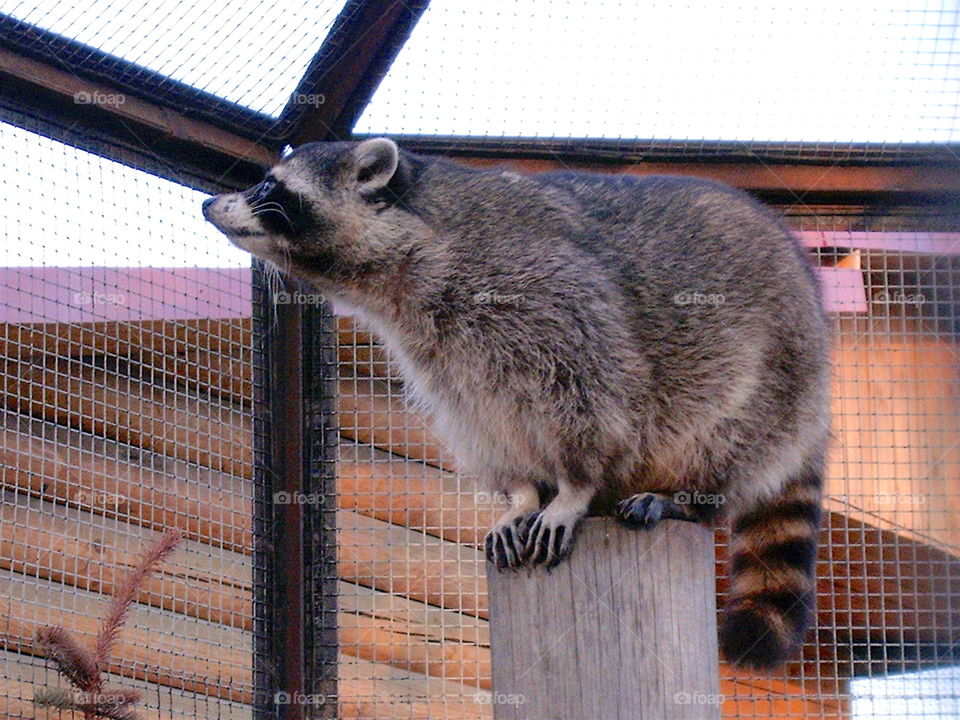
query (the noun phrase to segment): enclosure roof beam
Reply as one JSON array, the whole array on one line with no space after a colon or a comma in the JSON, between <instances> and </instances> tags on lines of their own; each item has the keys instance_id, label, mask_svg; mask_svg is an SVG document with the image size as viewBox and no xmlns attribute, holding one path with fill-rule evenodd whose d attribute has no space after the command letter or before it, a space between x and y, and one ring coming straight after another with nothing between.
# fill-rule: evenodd
<instances>
[{"instance_id":1,"label":"enclosure roof beam","mask_svg":"<svg viewBox=\"0 0 960 720\"><path fill-rule=\"evenodd\" d=\"M639 175L678 174L710 178L750 191L767 202L792 204L869 203L883 199L904 203L960 199L960 146L944 144L910 145L867 144L853 145L813 145L806 143L746 143L722 141L700 142L660 140L497 138L450 136L393 136L405 149L422 154L444 156L478 168L496 167L526 173L557 171L582 171Z\"/></svg>"},{"instance_id":2,"label":"enclosure roof beam","mask_svg":"<svg viewBox=\"0 0 960 720\"><path fill-rule=\"evenodd\" d=\"M4 113L4 119L17 123L16 114L38 119L63 131L56 139L77 145L174 181L207 190L219 187L244 187L259 179L263 168L275 161L276 153L269 148L202 121L125 93L122 89L104 82L95 81L0 47L0 106L12 112ZM80 136L98 141L96 149L88 140L79 140Z\"/></svg>"},{"instance_id":3,"label":"enclosure roof beam","mask_svg":"<svg viewBox=\"0 0 960 720\"><path fill-rule=\"evenodd\" d=\"M352 128L429 4L428 0L354 0L346 5L308 68L281 119L296 111L298 102L311 109L298 115L289 134L289 142L295 146L309 141L347 139Z\"/></svg>"}]
</instances>

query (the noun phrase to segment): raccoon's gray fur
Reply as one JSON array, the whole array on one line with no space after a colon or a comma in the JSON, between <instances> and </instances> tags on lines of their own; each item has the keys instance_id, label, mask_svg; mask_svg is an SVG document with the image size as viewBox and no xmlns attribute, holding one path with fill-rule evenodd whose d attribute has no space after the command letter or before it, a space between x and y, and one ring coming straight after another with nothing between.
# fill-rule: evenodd
<instances>
[{"instance_id":1,"label":"raccoon's gray fur","mask_svg":"<svg viewBox=\"0 0 960 720\"><path fill-rule=\"evenodd\" d=\"M828 419L828 328L814 274L803 251L776 217L741 192L713 182L680 177L637 177L563 173L523 176L508 172L478 171L400 151L392 141L378 137L361 143L307 144L281 160L262 183L248 190L206 200L203 213L237 245L316 285L343 309L369 323L397 358L411 392L429 412L439 433L461 464L512 498L513 507L487 535L487 555L500 567L557 563L571 551L576 527L589 510L611 510L632 526L647 527L664 517L709 520L721 513L731 521L731 590L720 641L729 660L752 668L776 666L801 640L814 600L814 568Z\"/></svg>"}]
</instances>

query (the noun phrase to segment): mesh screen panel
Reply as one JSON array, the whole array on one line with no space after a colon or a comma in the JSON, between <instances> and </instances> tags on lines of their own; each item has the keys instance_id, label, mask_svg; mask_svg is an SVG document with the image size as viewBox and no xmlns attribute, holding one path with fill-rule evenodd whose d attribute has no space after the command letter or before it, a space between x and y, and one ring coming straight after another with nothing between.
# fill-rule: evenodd
<instances>
[{"instance_id":1,"label":"mesh screen panel","mask_svg":"<svg viewBox=\"0 0 960 720\"><path fill-rule=\"evenodd\" d=\"M585 137L614 172L638 168L614 162L619 145L642 161L648 148L693 155L729 149L764 174L779 175L759 157L897 160L915 143L956 140L958 6L954 3L841 3L747 7L707 4L553 3L544 5L445 3L431 5L356 126L357 132L408 134L421 148L491 155L506 152L537 157L537 162L509 161L510 169L567 169L564 159ZM833 405L834 430L820 566L818 618L802 657L781 672L762 676L736 675L722 665L722 715L731 718L805 717L836 718L928 717L943 720L957 716L960 573L957 500L960 463L958 320L960 220L955 199L914 203L873 199L830 207L788 188L784 179L780 206L819 264L835 329ZM373 572L381 589L426 602L406 628L427 638L418 652L386 619L379 626L397 634L343 633L345 653L367 660L379 658L460 686L420 683L416 717L489 717L489 683L483 639L450 638L448 616L430 616L436 604L460 613L469 628L484 616L480 560L471 553L469 566L454 541L476 543L496 510L454 467L417 416L402 408L388 358L352 327L341 338L341 369L351 381L340 393L344 437L356 436L394 454L366 459L372 470L340 464L341 504L372 503L375 517L408 528L426 527L429 538L416 567L409 553L394 560L389 578ZM405 712L409 686L372 705ZM462 568L453 596L449 584L434 561ZM727 566L718 564L719 602L724 602ZM430 137L464 136L464 150ZM718 531L718 560L725 561L727 537ZM956 154L945 146L942 157L955 168ZM340 607L354 603L344 588ZM382 500L366 492L381 486Z\"/></svg>"},{"instance_id":2,"label":"mesh screen panel","mask_svg":"<svg viewBox=\"0 0 960 720\"><path fill-rule=\"evenodd\" d=\"M0 12L30 25L56 33L195 88L261 113L279 116L344 2L335 0L325 2L270 4L257 1L220 6L214 14L208 6L176 1L143 5L116 3L106 13L102 3L84 2L0 3ZM59 60L68 67L78 57L60 56Z\"/></svg>"},{"instance_id":3,"label":"mesh screen panel","mask_svg":"<svg viewBox=\"0 0 960 720\"><path fill-rule=\"evenodd\" d=\"M111 92L84 90L75 94L77 102L96 106L124 105L127 95L159 103L189 116L205 118L255 140L278 144L299 117L326 102L323 93L297 92L301 79L315 84L328 69L311 62L339 19L349 20L358 3L333 2L276 5L253 1L217 7L170 2L140 6L123 3L0 3L0 45L74 75L110 83ZM344 55L336 37L327 50Z\"/></svg>"},{"instance_id":4,"label":"mesh screen panel","mask_svg":"<svg viewBox=\"0 0 960 720\"><path fill-rule=\"evenodd\" d=\"M721 665L722 715L726 718L904 718L909 716L945 720L956 717L960 677L957 668L960 519L956 506L960 464L958 340L959 235L904 230L900 216L875 217L870 231L852 230L849 215L800 205L783 208L820 265L836 333L833 403L835 440L831 455L819 575L819 615L800 660L778 672L760 675L738 674ZM378 682L356 700L360 717L492 717L485 587L479 542L500 507L467 476L458 473L421 418L401 404L398 376L388 357L362 329L341 318L340 416L342 440L338 474L341 551L340 623L345 697L373 676ZM929 226L957 227L956 209L927 209ZM718 532L720 604L726 587L726 532Z\"/></svg>"},{"instance_id":5,"label":"mesh screen panel","mask_svg":"<svg viewBox=\"0 0 960 720\"><path fill-rule=\"evenodd\" d=\"M775 2L742 6L707 1L629 4L615 1L526 3L498 0L481 4L458 0L430 6L355 129L364 133L546 138L658 139L690 144L724 140L745 143L859 143L940 142L957 140L956 101L957 5L952 2L911 3L894 0L872 3L820 1L802 4Z\"/></svg>"},{"instance_id":6,"label":"mesh screen panel","mask_svg":"<svg viewBox=\"0 0 960 720\"><path fill-rule=\"evenodd\" d=\"M33 131L0 123L0 152L7 170L0 181L5 202L0 270L0 447L3 502L0 523L0 579L4 621L0 636L0 716L30 718L62 715L30 701L45 688L69 687L38 655L33 636L42 625L63 625L89 648L110 596L139 556L168 528L180 528L185 539L156 575L142 585L107 670L110 686L142 690L146 717L251 717L253 626L251 561L253 498L250 283L249 258L231 249L198 215L202 193L48 139Z\"/></svg>"}]
</instances>

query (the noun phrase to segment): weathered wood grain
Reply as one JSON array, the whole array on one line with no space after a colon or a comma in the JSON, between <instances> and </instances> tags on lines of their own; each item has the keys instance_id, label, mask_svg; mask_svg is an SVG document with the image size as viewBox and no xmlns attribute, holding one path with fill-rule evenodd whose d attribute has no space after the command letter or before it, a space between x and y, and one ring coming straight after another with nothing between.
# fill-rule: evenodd
<instances>
[{"instance_id":1,"label":"weathered wood grain","mask_svg":"<svg viewBox=\"0 0 960 720\"><path fill-rule=\"evenodd\" d=\"M498 572L488 563L495 720L555 720L559 718L589 718L593 720L703 720L720 717L713 535L702 526L668 521L649 532L632 532L608 518L591 518L584 522L576 548L570 559L548 572Z\"/></svg>"},{"instance_id":2,"label":"weathered wood grain","mask_svg":"<svg viewBox=\"0 0 960 720\"><path fill-rule=\"evenodd\" d=\"M338 638L342 652L373 662L384 664L489 690L491 686L490 650L462 642L446 642L417 632L420 626L384 618L376 619L362 614L346 613L338 614Z\"/></svg>"},{"instance_id":3,"label":"weathered wood grain","mask_svg":"<svg viewBox=\"0 0 960 720\"><path fill-rule=\"evenodd\" d=\"M159 372L188 387L227 397L238 403L250 403L253 391L251 318L131 321L110 321L87 323L0 323L0 356L29 360L51 355L66 358L102 356L124 359L141 374ZM391 366L385 350L369 332L358 328L350 317L338 317L337 322L338 358L341 365L348 373L384 378L397 376L396 368Z\"/></svg>"},{"instance_id":4,"label":"weathered wood grain","mask_svg":"<svg viewBox=\"0 0 960 720\"><path fill-rule=\"evenodd\" d=\"M835 346L832 403L834 437L827 476L827 507L960 556L960 363L956 345L920 337L904 342L881 340L862 330L859 334L842 334Z\"/></svg>"},{"instance_id":5,"label":"weathered wood grain","mask_svg":"<svg viewBox=\"0 0 960 720\"><path fill-rule=\"evenodd\" d=\"M144 699L136 706L145 720L218 720L227 716L232 720L251 720L253 713L250 705L167 686L158 688L154 683L105 672L107 687L140 690ZM16 668L16 679L0 676L0 717L12 720L83 720L83 715L34 705L32 699L39 688L68 688L69 684L63 679L40 657L0 650L0 668Z\"/></svg>"},{"instance_id":6,"label":"weathered wood grain","mask_svg":"<svg viewBox=\"0 0 960 720\"><path fill-rule=\"evenodd\" d=\"M459 543L480 547L488 530L497 516L509 507L505 502L493 502L491 494L483 490L473 478L461 477L426 463L404 459L370 446L343 440L340 444L337 471L338 504L340 508L354 510L363 514Z\"/></svg>"},{"instance_id":7,"label":"weathered wood grain","mask_svg":"<svg viewBox=\"0 0 960 720\"><path fill-rule=\"evenodd\" d=\"M489 628L487 620L413 600L400 595L346 582L341 580L338 584L338 608L340 612L358 614L373 619L385 619L393 623L402 623L411 634L425 639L430 642L454 642L470 644L482 648L489 648Z\"/></svg>"},{"instance_id":8,"label":"weathered wood grain","mask_svg":"<svg viewBox=\"0 0 960 720\"><path fill-rule=\"evenodd\" d=\"M252 345L252 321L248 318L228 319L199 319L132 321L110 321L87 323L32 323L26 324L0 323L0 356L26 358L47 355L55 355L66 358L99 355L125 357L146 351L168 356L175 356L186 352L206 350L228 358L245 359Z\"/></svg>"},{"instance_id":9,"label":"weathered wood grain","mask_svg":"<svg viewBox=\"0 0 960 720\"><path fill-rule=\"evenodd\" d=\"M382 664L343 656L338 668L341 697L338 717L349 720L491 720L490 692L448 680L428 677Z\"/></svg>"},{"instance_id":10,"label":"weathered wood grain","mask_svg":"<svg viewBox=\"0 0 960 720\"><path fill-rule=\"evenodd\" d=\"M339 717L345 720L488 720L491 716L489 693L470 686L373 663L345 655L341 656L339 666ZM146 699L139 707L147 720L218 720L227 716L233 720L245 720L252 717L252 707L247 704L167 686L158 691L156 685L136 678L107 673L106 680L109 686L142 690ZM32 698L39 687L66 687L66 683L39 657L0 650L0 666L19 668L19 679L0 678L0 718L35 720L83 720L80 714L43 709L33 705Z\"/></svg>"}]
</instances>

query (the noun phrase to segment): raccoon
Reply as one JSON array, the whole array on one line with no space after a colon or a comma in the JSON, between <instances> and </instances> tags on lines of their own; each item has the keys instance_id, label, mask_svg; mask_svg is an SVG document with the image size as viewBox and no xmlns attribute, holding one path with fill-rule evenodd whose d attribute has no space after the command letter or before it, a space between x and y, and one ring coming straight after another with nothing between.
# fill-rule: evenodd
<instances>
[{"instance_id":1,"label":"raccoon","mask_svg":"<svg viewBox=\"0 0 960 720\"><path fill-rule=\"evenodd\" d=\"M631 527L648 528L664 518L731 522L731 585L721 631L721 648L733 664L760 669L777 666L801 641L814 604L814 570L828 430L828 329L816 277L804 252L776 216L738 190L711 181L671 176L634 177L567 172L523 176L510 172L477 170L399 150L389 138L307 144L288 154L251 189L206 199L202 213L236 245L311 283L333 299L336 310L354 315L373 328L398 361L409 392L424 408L460 464L511 498L511 506L486 536L486 555L499 569L556 565L572 551L578 523L590 513L613 513Z\"/></svg>"}]
</instances>

